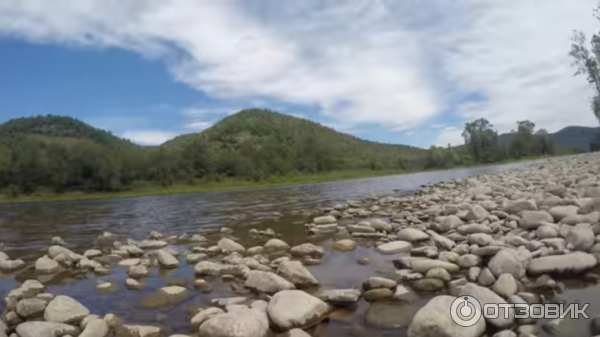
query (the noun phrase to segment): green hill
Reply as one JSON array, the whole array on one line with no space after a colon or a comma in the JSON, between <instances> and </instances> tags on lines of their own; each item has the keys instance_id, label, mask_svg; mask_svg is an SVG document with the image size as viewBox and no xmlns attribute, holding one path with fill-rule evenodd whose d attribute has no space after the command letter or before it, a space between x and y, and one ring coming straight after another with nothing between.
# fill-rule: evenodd
<instances>
[{"instance_id":1,"label":"green hill","mask_svg":"<svg viewBox=\"0 0 600 337\"><path fill-rule=\"evenodd\" d=\"M559 147L576 147L588 151L591 143L600 131L599 127L568 126L554 133L548 133L556 142ZM501 142L509 142L514 136L514 134L508 133L500 135Z\"/></svg>"},{"instance_id":2,"label":"green hill","mask_svg":"<svg viewBox=\"0 0 600 337\"><path fill-rule=\"evenodd\" d=\"M210 128L198 134L190 134L177 137L163 145L163 147L181 149L193 147L200 148L212 158L221 171L231 174L241 174L245 171L255 171L255 174L282 174L294 171L303 172L314 172L343 169L376 169L410 167L425 150L409 146L384 144L363 140L350 135L344 134L311 121L266 110L249 109L225 118Z\"/></svg>"},{"instance_id":3,"label":"green hill","mask_svg":"<svg viewBox=\"0 0 600 337\"><path fill-rule=\"evenodd\" d=\"M0 125L0 140L5 142L13 140L17 138L35 135L57 139L63 138L81 140L87 140L111 148L116 148L124 146L136 146L133 143L113 135L109 132L95 128L76 119L70 117L50 115L45 116L25 117L10 120Z\"/></svg>"}]
</instances>

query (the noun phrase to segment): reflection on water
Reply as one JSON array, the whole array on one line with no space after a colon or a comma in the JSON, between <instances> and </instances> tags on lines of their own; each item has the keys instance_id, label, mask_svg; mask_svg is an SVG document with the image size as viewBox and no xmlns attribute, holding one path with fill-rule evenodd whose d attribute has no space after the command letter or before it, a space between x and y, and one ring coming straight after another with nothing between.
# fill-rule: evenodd
<instances>
[{"instance_id":1,"label":"reflection on water","mask_svg":"<svg viewBox=\"0 0 600 337\"><path fill-rule=\"evenodd\" d=\"M527 164L516 164L420 173L285 187L163 196L154 196L105 200L7 205L0 206L0 237L5 245L3 250L13 257L33 261L45 252L53 236L60 236L66 240L68 247L80 253L94 246L95 238L106 230L116 234L121 241L130 238L138 240L145 238L153 230L170 235L190 234L225 225L234 230L233 234L247 247L265 243L267 239L250 238L247 234L250 228L264 229L271 228L282 235L281 239L292 245L307 242L304 220L317 208L353 199L363 199L367 194L388 195L395 191L412 191L425 184L466 177L475 174L486 174ZM162 325L171 333L189 333L189 320L196 308L210 306L210 299L233 295L231 284L217 280L210 280L213 290L210 294L194 291L192 296L178 305L160 309L144 309L139 306L140 302L153 291L169 284L185 284L191 291L194 278L193 269L183 263L179 269L167 272L153 269L151 276L144 280L143 291L131 291L125 288L126 269L115 266L111 275L99 277L84 275L65 286L62 278L47 290L56 294L64 293L79 300L96 314L114 313L129 322ZM389 257L384 257L365 247L359 247L356 251L345 253L330 251L328 242L321 242L327 249L322 265L308 267L325 288L357 288L368 276L387 275L394 270ZM405 334L406 327L390 331L377 330L363 321L369 305L363 302L355 311L337 313L332 320L315 328L313 336L380 336ZM109 294L96 293L95 287L99 279L115 283L119 288ZM589 300L583 290L570 290L564 295L574 299ZM15 285L14 279L0 279L0 291L4 294ZM411 318L416 307L397 309ZM359 265L356 260L365 256L373 262L368 265ZM32 273L26 272L18 280L25 279ZM212 237L216 240L220 236L216 230ZM422 299L416 306L420 306L427 299Z\"/></svg>"}]
</instances>

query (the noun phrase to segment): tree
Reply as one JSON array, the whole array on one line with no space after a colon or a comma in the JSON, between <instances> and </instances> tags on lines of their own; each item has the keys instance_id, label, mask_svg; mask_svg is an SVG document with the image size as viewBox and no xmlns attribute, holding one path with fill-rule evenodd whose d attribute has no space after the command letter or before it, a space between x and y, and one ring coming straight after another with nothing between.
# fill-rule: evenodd
<instances>
[{"instance_id":1,"label":"tree","mask_svg":"<svg viewBox=\"0 0 600 337\"><path fill-rule=\"evenodd\" d=\"M590 41L590 49L586 46L587 40L584 33L580 31L573 31L571 50L568 54L574 59L572 64L576 69L575 75L586 75L589 83L592 84L595 90L595 94L591 100L590 105L592 111L598 120L600 120L600 68L599 64L600 60L600 36L596 34L593 35ZM594 10L594 16L600 20L599 12L600 6Z\"/></svg>"},{"instance_id":2,"label":"tree","mask_svg":"<svg viewBox=\"0 0 600 337\"><path fill-rule=\"evenodd\" d=\"M462 134L468 149L476 162L489 163L495 160L499 154L497 152L498 148L498 133L493 129L493 125L489 123L486 119L480 118L481 119L466 123L465 128Z\"/></svg>"}]
</instances>

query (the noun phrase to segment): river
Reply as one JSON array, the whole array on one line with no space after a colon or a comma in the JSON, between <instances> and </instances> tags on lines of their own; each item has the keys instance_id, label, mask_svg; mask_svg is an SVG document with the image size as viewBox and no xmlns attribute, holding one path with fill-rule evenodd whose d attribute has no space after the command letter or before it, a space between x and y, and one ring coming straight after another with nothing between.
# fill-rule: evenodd
<instances>
[{"instance_id":1,"label":"river","mask_svg":"<svg viewBox=\"0 0 600 337\"><path fill-rule=\"evenodd\" d=\"M201 233L210 237L219 237L218 227L227 226L246 248L263 243L268 239L257 239L247 235L250 228L261 229L271 228L281 234L280 238L292 246L309 241L304 224L318 208L375 194L380 196L411 192L426 184L462 178L477 174L488 174L503 170L522 167L530 162L504 165L468 168L283 187L161 196L153 196L104 200L0 205L0 238L4 245L2 249L12 257L32 262L46 252L53 236L61 236L67 243L67 247L79 253L94 247L96 237L105 231L113 232L122 242L129 238L142 241L152 230L171 235ZM196 307L208 307L212 298L234 296L229 283L216 280L211 282L213 291L209 293L194 291L192 297L177 305L158 309L144 309L139 303L150 293L168 284L185 284L191 291L194 278L193 266L187 266L183 260L181 267L173 271L165 271L154 268L141 291L132 291L125 288L126 269L115 266L112 274L104 276L84 275L55 277L46 281L48 285L47 293L68 295L80 301L95 314L102 315L113 313L128 322L163 326L167 332L165 336L174 333L190 334L189 320ZM353 252L341 253L329 249L330 241L317 241L327 249L321 265L308 267L324 288L340 288L357 287L369 276L389 274L394 270L389 258L383 257L367 247L360 247ZM363 301L356 310L338 312L330 321L311 330L313 336L403 336L406 326L390 330L380 329L364 321L370 306ZM397 306L392 311L400 325L409 323L413 313L428 297L424 297L419 304L408 307ZM11 277L0 279L0 290L3 296L20 281L33 276L26 271L15 278ZM108 294L100 294L94 289L98 280L113 282L119 288ZM365 256L373 262L368 265L358 265L356 260ZM190 250L185 246L175 246L180 251Z\"/></svg>"}]
</instances>

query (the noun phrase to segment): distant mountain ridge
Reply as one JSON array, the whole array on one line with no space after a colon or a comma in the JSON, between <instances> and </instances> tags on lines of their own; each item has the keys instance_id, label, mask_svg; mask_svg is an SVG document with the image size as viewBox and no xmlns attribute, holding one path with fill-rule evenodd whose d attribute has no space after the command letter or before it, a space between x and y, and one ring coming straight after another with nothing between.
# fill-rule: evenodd
<instances>
[{"instance_id":1,"label":"distant mountain ridge","mask_svg":"<svg viewBox=\"0 0 600 337\"><path fill-rule=\"evenodd\" d=\"M559 147L577 147L588 151L591 143L600 131L600 127L569 126L568 126L554 133L548 133L556 142ZM499 136L501 142L509 142L515 134L510 133L506 133Z\"/></svg>"}]
</instances>

